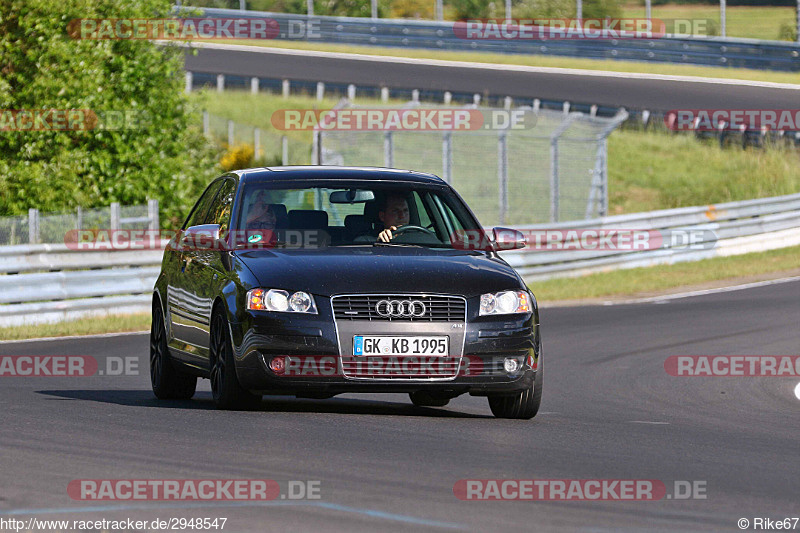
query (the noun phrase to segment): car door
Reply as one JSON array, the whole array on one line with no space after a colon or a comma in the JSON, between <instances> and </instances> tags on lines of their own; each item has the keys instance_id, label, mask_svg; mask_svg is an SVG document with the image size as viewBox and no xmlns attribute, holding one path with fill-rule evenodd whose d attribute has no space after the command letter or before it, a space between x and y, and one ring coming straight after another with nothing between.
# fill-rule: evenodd
<instances>
[{"instance_id":1,"label":"car door","mask_svg":"<svg viewBox=\"0 0 800 533\"><path fill-rule=\"evenodd\" d=\"M191 251L187 259L184 288L187 296L188 313L192 318L192 327L188 332L187 342L197 348L192 352L203 364L207 364L210 333L211 314L214 301L220 290L228 278L229 264L228 252L216 246L198 247ZM236 182L232 177L224 180L202 223L203 225L220 225L220 236L226 236L230 227L230 220L234 197L236 192Z\"/></svg>"},{"instance_id":2,"label":"car door","mask_svg":"<svg viewBox=\"0 0 800 533\"><path fill-rule=\"evenodd\" d=\"M197 202L184 224L180 233L176 238L176 245L168 253L172 254L170 260L171 266L167 281L167 307L170 325L169 346L175 350L175 356L181 359L191 361L200 357L197 351L198 347L189 341L193 338L192 330L197 327L198 319L193 315L191 310L197 307L190 302L191 295L187 285L188 277L186 271L187 267L193 259L193 246L186 242L184 233L187 228L202 224L217 193L222 185L222 179L217 179L209 186Z\"/></svg>"}]
</instances>

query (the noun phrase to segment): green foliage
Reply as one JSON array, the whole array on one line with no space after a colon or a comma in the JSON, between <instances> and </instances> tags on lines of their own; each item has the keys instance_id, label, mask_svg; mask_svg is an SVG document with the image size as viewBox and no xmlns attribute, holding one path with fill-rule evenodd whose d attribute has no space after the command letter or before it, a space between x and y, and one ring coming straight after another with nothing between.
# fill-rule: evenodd
<instances>
[{"instance_id":1,"label":"green foliage","mask_svg":"<svg viewBox=\"0 0 800 533\"><path fill-rule=\"evenodd\" d=\"M794 24L786 22L783 22L779 28L778 39L783 40L791 41L793 42L797 40L797 26Z\"/></svg>"},{"instance_id":2,"label":"green foliage","mask_svg":"<svg viewBox=\"0 0 800 533\"><path fill-rule=\"evenodd\" d=\"M576 16L576 4L574 0L522 0L519 4L513 7L514 18L571 18ZM583 18L603 18L607 17L618 18L622 16L621 0L583 0Z\"/></svg>"},{"instance_id":3,"label":"green foliage","mask_svg":"<svg viewBox=\"0 0 800 533\"><path fill-rule=\"evenodd\" d=\"M126 204L141 204L148 198L160 199L162 220L167 223L182 218L215 170L215 155L199 130L199 112L191 108L183 93L182 50L175 46L162 47L145 40L81 40L71 38L66 31L70 20L89 18L144 18L169 16L170 0L59 0L0 0L0 110L45 109L87 109L102 118L100 128L72 131L0 131L0 215L21 214L33 206L45 212L104 205L117 201ZM130 117L120 127L106 127L114 113Z\"/></svg>"}]
</instances>

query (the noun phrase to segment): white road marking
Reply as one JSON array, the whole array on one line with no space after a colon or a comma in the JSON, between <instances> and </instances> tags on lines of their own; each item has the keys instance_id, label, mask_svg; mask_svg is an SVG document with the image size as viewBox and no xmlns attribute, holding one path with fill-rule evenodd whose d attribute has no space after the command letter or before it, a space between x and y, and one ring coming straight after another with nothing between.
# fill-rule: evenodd
<instances>
[{"instance_id":1,"label":"white road marking","mask_svg":"<svg viewBox=\"0 0 800 533\"><path fill-rule=\"evenodd\" d=\"M652 80L674 82L745 86L800 91L800 85L795 84L724 78L715 78L695 76L668 75L566 68L487 63L388 56L378 55L291 49L216 43L199 43L187 44L181 43L180 46L212 49L295 56L307 56L334 59L344 59L358 61L376 61L399 64L412 64L453 68L466 68L496 71L507 71L557 74L578 76ZM156 41L160 43L167 43L164 41Z\"/></svg>"},{"instance_id":2,"label":"white road marking","mask_svg":"<svg viewBox=\"0 0 800 533\"><path fill-rule=\"evenodd\" d=\"M670 300L685 298L718 293L729 292L759 287L796 281L800 280L800 276L776 279L731 286L699 290L673 294L637 299L627 300L616 302L612 301L604 302L603 305L616 305L646 303L666 303Z\"/></svg>"},{"instance_id":3,"label":"white road marking","mask_svg":"<svg viewBox=\"0 0 800 533\"><path fill-rule=\"evenodd\" d=\"M630 423L644 424L655 425L669 425L669 423L667 422L653 421L645 421L633 420L635 421L630 421Z\"/></svg>"}]
</instances>

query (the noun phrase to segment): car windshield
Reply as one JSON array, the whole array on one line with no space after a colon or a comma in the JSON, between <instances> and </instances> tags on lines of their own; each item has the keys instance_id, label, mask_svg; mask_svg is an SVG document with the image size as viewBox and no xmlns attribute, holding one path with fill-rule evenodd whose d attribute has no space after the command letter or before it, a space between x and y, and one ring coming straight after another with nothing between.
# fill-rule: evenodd
<instances>
[{"instance_id":1,"label":"car windshield","mask_svg":"<svg viewBox=\"0 0 800 533\"><path fill-rule=\"evenodd\" d=\"M465 232L479 230L480 226L460 199L446 188L419 184L387 185L376 186L373 182L340 184L324 186L315 185L286 187L267 182L246 184L240 202L237 229L247 239L238 245L267 241L270 237L275 245L348 246L368 245L383 246L420 246L436 248L450 248L457 247ZM391 238L381 237L381 232L388 229L392 232Z\"/></svg>"}]
</instances>

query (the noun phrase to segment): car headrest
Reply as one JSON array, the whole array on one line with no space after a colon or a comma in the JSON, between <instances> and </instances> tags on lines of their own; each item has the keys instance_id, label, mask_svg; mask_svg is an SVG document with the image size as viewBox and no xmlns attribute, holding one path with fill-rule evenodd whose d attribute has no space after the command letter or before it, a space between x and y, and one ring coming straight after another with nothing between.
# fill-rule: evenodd
<instances>
[{"instance_id":1,"label":"car headrest","mask_svg":"<svg viewBox=\"0 0 800 533\"><path fill-rule=\"evenodd\" d=\"M351 214L345 217L344 224L347 231L350 235L358 235L367 233L372 229L371 224L364 215Z\"/></svg>"},{"instance_id":2,"label":"car headrest","mask_svg":"<svg viewBox=\"0 0 800 533\"><path fill-rule=\"evenodd\" d=\"M276 227L285 227L287 223L288 219L287 214L287 207L283 204L269 204L272 210L276 217Z\"/></svg>"},{"instance_id":3,"label":"car headrest","mask_svg":"<svg viewBox=\"0 0 800 533\"><path fill-rule=\"evenodd\" d=\"M369 224L369 229L383 229L383 225L378 216L380 207L380 202L377 200L373 200L365 203L363 216L366 223Z\"/></svg>"},{"instance_id":4,"label":"car headrest","mask_svg":"<svg viewBox=\"0 0 800 533\"><path fill-rule=\"evenodd\" d=\"M328 225L328 212L317 210L292 210L288 212L288 217L289 227L292 229L327 229Z\"/></svg>"}]
</instances>

